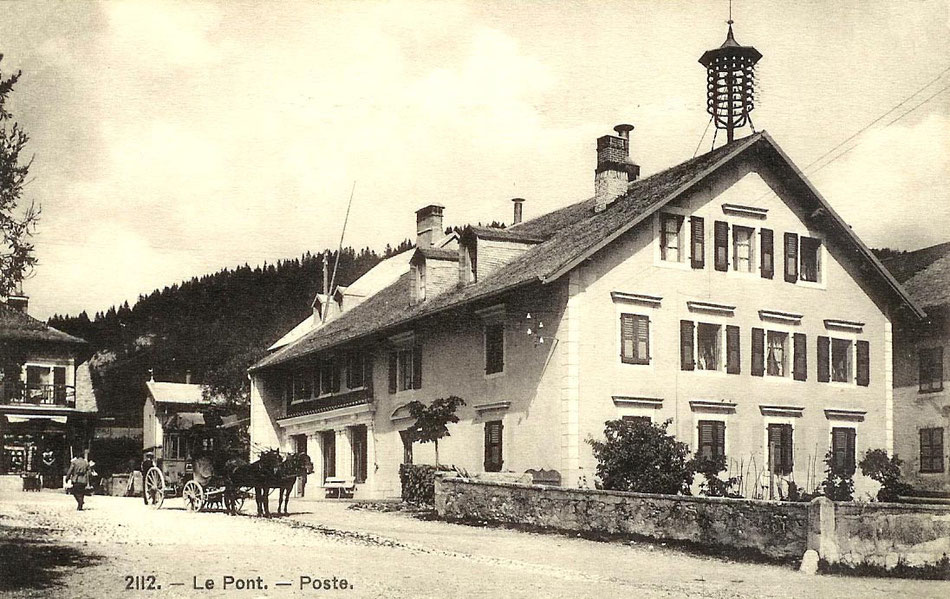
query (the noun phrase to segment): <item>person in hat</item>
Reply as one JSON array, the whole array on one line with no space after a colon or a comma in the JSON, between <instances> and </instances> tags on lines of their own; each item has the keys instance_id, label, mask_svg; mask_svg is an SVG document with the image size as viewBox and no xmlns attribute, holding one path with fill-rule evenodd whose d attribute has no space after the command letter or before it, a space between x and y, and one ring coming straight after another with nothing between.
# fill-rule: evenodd
<instances>
[{"instance_id":1,"label":"person in hat","mask_svg":"<svg viewBox=\"0 0 950 599\"><path fill-rule=\"evenodd\" d=\"M71 460L70 465L66 474L66 479L71 482L71 493L74 497L77 503L77 510L84 510L84 501L91 468L86 458L87 451L85 455L79 455Z\"/></svg>"},{"instance_id":2,"label":"person in hat","mask_svg":"<svg viewBox=\"0 0 950 599\"><path fill-rule=\"evenodd\" d=\"M143 486L142 491L143 502L148 506L148 499L145 488L145 478L149 470L156 465L153 452L146 452L140 468L142 475Z\"/></svg>"}]
</instances>

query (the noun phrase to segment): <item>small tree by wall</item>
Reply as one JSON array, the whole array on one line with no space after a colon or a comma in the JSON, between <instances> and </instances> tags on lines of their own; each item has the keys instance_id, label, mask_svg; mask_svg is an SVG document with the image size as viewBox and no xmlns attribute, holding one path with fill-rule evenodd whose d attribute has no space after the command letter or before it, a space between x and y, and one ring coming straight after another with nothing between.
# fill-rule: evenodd
<instances>
[{"instance_id":1,"label":"small tree by wall","mask_svg":"<svg viewBox=\"0 0 950 599\"><path fill-rule=\"evenodd\" d=\"M822 495L833 501L853 501L854 484L853 480L854 470L853 463L850 467L846 466L836 465L833 453L828 450L824 460L826 467L826 477L822 482L820 486Z\"/></svg>"},{"instance_id":2,"label":"small tree by wall","mask_svg":"<svg viewBox=\"0 0 950 599\"><path fill-rule=\"evenodd\" d=\"M902 461L895 455L890 457L884 449L873 449L866 452L859 465L863 474L880 483L881 487L877 494L878 501L885 502L898 502L900 495L907 495L911 490L911 486L901 480L901 467Z\"/></svg>"},{"instance_id":3,"label":"small tree by wall","mask_svg":"<svg viewBox=\"0 0 950 599\"><path fill-rule=\"evenodd\" d=\"M639 420L633 421L614 420L606 422L603 441L588 439L598 463L596 470L599 479L598 488L613 490L663 494L688 494L694 475L688 446L666 432L671 420L660 424Z\"/></svg>"},{"instance_id":4,"label":"small tree by wall","mask_svg":"<svg viewBox=\"0 0 950 599\"><path fill-rule=\"evenodd\" d=\"M433 441L435 448L435 456L436 466L439 466L439 440L450 435L447 427L448 423L456 423L460 420L455 413L458 407L465 405L464 400L456 396L450 396L446 398L438 398L427 406L419 401L413 401L407 404L407 408L411 416L415 418L415 422L409 430L412 440L424 443Z\"/></svg>"}]
</instances>

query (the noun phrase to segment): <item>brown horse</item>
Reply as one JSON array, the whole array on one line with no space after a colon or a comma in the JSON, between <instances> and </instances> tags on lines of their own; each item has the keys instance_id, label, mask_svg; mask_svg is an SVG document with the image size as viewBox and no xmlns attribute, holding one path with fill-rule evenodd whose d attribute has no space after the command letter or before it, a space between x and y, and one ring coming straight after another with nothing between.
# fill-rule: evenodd
<instances>
[{"instance_id":1,"label":"brown horse","mask_svg":"<svg viewBox=\"0 0 950 599\"><path fill-rule=\"evenodd\" d=\"M292 488L298 477L313 473L314 469L313 464L309 456L305 452L289 454L283 461L278 468L278 472L275 486L279 489L277 514L289 514L288 505Z\"/></svg>"},{"instance_id":2,"label":"brown horse","mask_svg":"<svg viewBox=\"0 0 950 599\"><path fill-rule=\"evenodd\" d=\"M236 505L237 496L242 487L254 487L258 516L270 516L268 496L268 488L274 486L281 460L278 450L267 450L262 453L257 461L249 463L240 458L232 458L227 461L225 467L225 486L224 497L227 510L232 515L237 514Z\"/></svg>"}]
</instances>

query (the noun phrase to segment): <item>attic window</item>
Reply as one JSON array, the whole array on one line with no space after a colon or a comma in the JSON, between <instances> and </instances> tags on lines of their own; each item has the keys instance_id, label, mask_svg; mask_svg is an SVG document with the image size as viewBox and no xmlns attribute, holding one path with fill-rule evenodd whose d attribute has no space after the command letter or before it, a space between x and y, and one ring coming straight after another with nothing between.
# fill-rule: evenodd
<instances>
[{"instance_id":1,"label":"attic window","mask_svg":"<svg viewBox=\"0 0 950 599\"><path fill-rule=\"evenodd\" d=\"M477 281L477 257L475 243L474 241L463 246L461 251L460 270L460 278L463 283L471 283Z\"/></svg>"},{"instance_id":2,"label":"attic window","mask_svg":"<svg viewBox=\"0 0 950 599\"><path fill-rule=\"evenodd\" d=\"M414 265L412 269L414 273L415 284L416 288L416 299L423 302L426 298L426 266L424 262Z\"/></svg>"},{"instance_id":3,"label":"attic window","mask_svg":"<svg viewBox=\"0 0 950 599\"><path fill-rule=\"evenodd\" d=\"M661 259L665 261L676 262L682 262L682 237L681 232L684 220L684 216L664 213L660 215L660 245Z\"/></svg>"},{"instance_id":4,"label":"attic window","mask_svg":"<svg viewBox=\"0 0 950 599\"><path fill-rule=\"evenodd\" d=\"M818 282L820 279L820 265L821 243L818 239L807 237L800 237L800 244L801 263L800 272L800 276L801 280L811 282Z\"/></svg>"}]
</instances>

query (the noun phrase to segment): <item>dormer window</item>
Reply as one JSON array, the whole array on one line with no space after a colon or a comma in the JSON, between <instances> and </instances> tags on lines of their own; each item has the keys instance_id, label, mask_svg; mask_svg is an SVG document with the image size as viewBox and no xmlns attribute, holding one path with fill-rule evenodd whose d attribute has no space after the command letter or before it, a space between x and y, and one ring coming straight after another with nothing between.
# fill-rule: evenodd
<instances>
[{"instance_id":1,"label":"dormer window","mask_svg":"<svg viewBox=\"0 0 950 599\"><path fill-rule=\"evenodd\" d=\"M463 283L474 283L477 279L477 256L475 242L476 241L472 240L467 243L460 246L460 261L459 265L460 271L460 281Z\"/></svg>"},{"instance_id":2,"label":"dormer window","mask_svg":"<svg viewBox=\"0 0 950 599\"><path fill-rule=\"evenodd\" d=\"M424 260L419 263L412 266L415 284L415 299L418 301L424 301L426 298L426 266Z\"/></svg>"}]
</instances>

